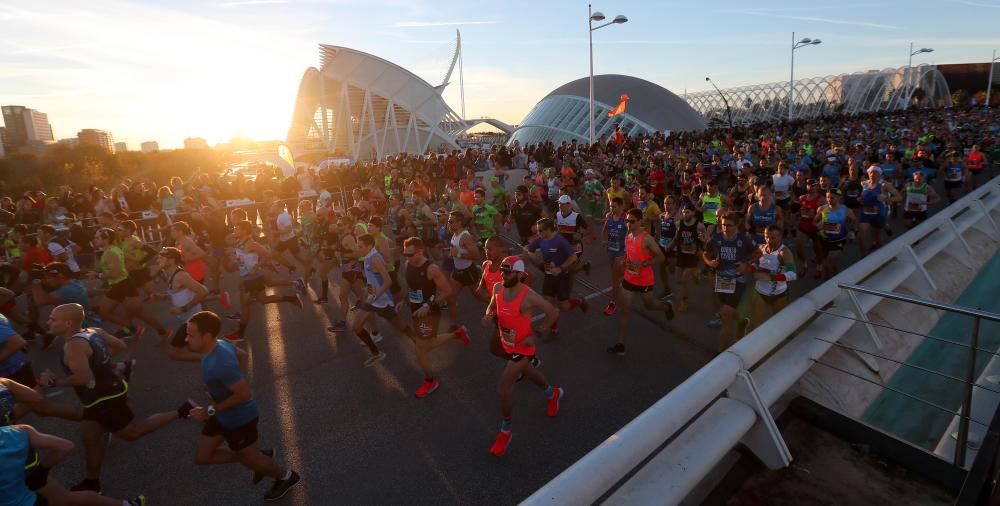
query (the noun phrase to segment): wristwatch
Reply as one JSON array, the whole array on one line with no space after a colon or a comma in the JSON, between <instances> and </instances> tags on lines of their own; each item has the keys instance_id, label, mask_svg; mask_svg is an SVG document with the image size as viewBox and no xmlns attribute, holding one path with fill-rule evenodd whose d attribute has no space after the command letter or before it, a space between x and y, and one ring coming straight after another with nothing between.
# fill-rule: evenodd
<instances>
[{"instance_id":1,"label":"wristwatch","mask_svg":"<svg viewBox=\"0 0 1000 506\"><path fill-rule=\"evenodd\" d=\"M215 416L216 412L215 406L211 405L207 407L206 411L209 416Z\"/></svg>"}]
</instances>

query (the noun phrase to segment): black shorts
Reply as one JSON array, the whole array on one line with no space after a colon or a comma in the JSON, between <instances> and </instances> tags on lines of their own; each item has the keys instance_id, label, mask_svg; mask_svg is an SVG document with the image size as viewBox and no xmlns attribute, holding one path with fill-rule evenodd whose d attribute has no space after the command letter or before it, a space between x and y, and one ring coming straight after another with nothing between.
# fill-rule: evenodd
<instances>
[{"instance_id":1,"label":"black shorts","mask_svg":"<svg viewBox=\"0 0 1000 506\"><path fill-rule=\"evenodd\" d=\"M650 291L654 288L654 285L636 285L627 281L623 280L621 285L623 289L631 292L638 293L646 293Z\"/></svg>"},{"instance_id":2,"label":"black shorts","mask_svg":"<svg viewBox=\"0 0 1000 506\"><path fill-rule=\"evenodd\" d=\"M778 207L784 210L789 210L790 206L791 198L788 198L784 199L776 199L776 203Z\"/></svg>"},{"instance_id":3,"label":"black shorts","mask_svg":"<svg viewBox=\"0 0 1000 506\"><path fill-rule=\"evenodd\" d=\"M388 321L394 320L397 316L395 308L391 305L383 307L377 307L367 302L363 302L360 306L360 309L366 312L374 313Z\"/></svg>"},{"instance_id":4,"label":"black shorts","mask_svg":"<svg viewBox=\"0 0 1000 506\"><path fill-rule=\"evenodd\" d=\"M108 298L117 302L121 302L130 297L138 297L139 294L137 289L130 278L126 278L110 286L106 294Z\"/></svg>"},{"instance_id":5,"label":"black shorts","mask_svg":"<svg viewBox=\"0 0 1000 506\"><path fill-rule=\"evenodd\" d=\"M294 255L299 255L300 251L299 241L296 237L292 237L292 238L286 241L280 241L275 245L275 249L276 253L280 254L287 250L291 252Z\"/></svg>"},{"instance_id":6,"label":"black shorts","mask_svg":"<svg viewBox=\"0 0 1000 506\"><path fill-rule=\"evenodd\" d=\"M697 254L691 254L677 253L677 266L680 268L697 268L699 258Z\"/></svg>"},{"instance_id":7,"label":"black shorts","mask_svg":"<svg viewBox=\"0 0 1000 506\"><path fill-rule=\"evenodd\" d=\"M738 308L746 289L747 284L738 282L735 285L734 293L717 293L723 305L734 308Z\"/></svg>"},{"instance_id":8,"label":"black shorts","mask_svg":"<svg viewBox=\"0 0 1000 506\"><path fill-rule=\"evenodd\" d=\"M248 294L255 295L264 292L266 288L266 284L263 276L259 276L251 279L243 279L241 283L241 290Z\"/></svg>"},{"instance_id":9,"label":"black shorts","mask_svg":"<svg viewBox=\"0 0 1000 506\"><path fill-rule=\"evenodd\" d=\"M963 187L964 183L963 181L951 181L945 180L944 183L944 187L947 189L960 189Z\"/></svg>"},{"instance_id":10,"label":"black shorts","mask_svg":"<svg viewBox=\"0 0 1000 506\"><path fill-rule=\"evenodd\" d=\"M462 286L474 286L478 284L482 275L481 270L475 263L466 268L461 270L456 270L451 273L451 277Z\"/></svg>"},{"instance_id":11,"label":"black shorts","mask_svg":"<svg viewBox=\"0 0 1000 506\"><path fill-rule=\"evenodd\" d=\"M89 408L84 408L82 419L97 422L107 431L113 433L120 431L129 425L134 420L134 415L128 406L127 395L126 395L103 401Z\"/></svg>"},{"instance_id":12,"label":"black shorts","mask_svg":"<svg viewBox=\"0 0 1000 506\"><path fill-rule=\"evenodd\" d=\"M846 239L840 239L842 240L832 241L825 240L821 241L822 249L825 253L829 253L843 250L844 246L846 242Z\"/></svg>"},{"instance_id":13,"label":"black shorts","mask_svg":"<svg viewBox=\"0 0 1000 506\"><path fill-rule=\"evenodd\" d=\"M21 384L30 388L34 388L38 385L36 377L30 362L25 362L21 368L8 377L9 379Z\"/></svg>"},{"instance_id":14,"label":"black shorts","mask_svg":"<svg viewBox=\"0 0 1000 506\"><path fill-rule=\"evenodd\" d=\"M562 273L555 276L546 274L543 279L542 296L554 298L558 301L564 301L569 299L572 285L571 276L567 273Z\"/></svg>"},{"instance_id":15,"label":"black shorts","mask_svg":"<svg viewBox=\"0 0 1000 506\"><path fill-rule=\"evenodd\" d=\"M233 428L224 427L219 424L215 416L211 416L205 424L201 433L204 436L213 437L222 436L231 450L237 452L254 444L258 439L258 418L254 418L253 420L243 425Z\"/></svg>"},{"instance_id":16,"label":"black shorts","mask_svg":"<svg viewBox=\"0 0 1000 506\"><path fill-rule=\"evenodd\" d=\"M150 273L149 268L145 267L140 268L135 270L128 270L128 279L132 282L133 286L138 287L142 286L148 282L152 279Z\"/></svg>"}]
</instances>

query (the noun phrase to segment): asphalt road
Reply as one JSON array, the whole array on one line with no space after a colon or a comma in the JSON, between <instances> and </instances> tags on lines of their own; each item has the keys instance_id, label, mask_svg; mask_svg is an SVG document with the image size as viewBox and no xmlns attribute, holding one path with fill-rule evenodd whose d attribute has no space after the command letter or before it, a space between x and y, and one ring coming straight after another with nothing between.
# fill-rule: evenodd
<instances>
[{"instance_id":1,"label":"asphalt road","mask_svg":"<svg viewBox=\"0 0 1000 506\"><path fill-rule=\"evenodd\" d=\"M257 306L243 347L251 353L253 390L260 410L260 445L278 448L279 458L300 473L303 481L280 501L290 504L516 504L674 388L715 355L718 331L705 326L712 313L706 281L695 288L690 311L667 324L661 313L645 313L638 300L631 324L626 358L608 355L604 351L617 331L617 317L600 313L608 298L599 292L611 285L604 254L595 243L586 255L595 261L591 276L578 275L576 291L592 297L590 313L562 313L559 338L539 345L543 374L567 391L558 418L547 418L543 394L530 381L516 385L513 437L506 456L497 459L487 452L498 430L500 415L495 387L504 363L488 353L489 330L478 324L484 305L467 293L461 296L459 321L469 327L474 340L469 346L453 343L433 352L441 387L426 400L412 396L422 379L409 341L380 322L387 359L369 370L362 363L367 353L353 334L333 335L326 332L336 305L297 307L287 304ZM119 497L145 493L153 505L260 504L267 485L251 486L249 472L237 465L197 466L193 460L201 424L180 420L134 443L115 440L109 446L102 478L106 495ZM166 358L166 346L149 332L127 352L138 363L128 399L138 417L176 408L187 396L207 403L197 364L173 363ZM73 423L30 416L22 421L79 443L79 428ZM83 477L81 446L74 455L52 474L68 486ZM56 366L58 353L32 350L31 357L37 371ZM818 283L812 277L793 283L793 294L803 293ZM76 403L75 395L68 391L53 400ZM227 274L223 284L234 290L234 275ZM158 315L167 322L166 306L157 304ZM850 246L845 260L857 258L856 247Z\"/></svg>"}]
</instances>

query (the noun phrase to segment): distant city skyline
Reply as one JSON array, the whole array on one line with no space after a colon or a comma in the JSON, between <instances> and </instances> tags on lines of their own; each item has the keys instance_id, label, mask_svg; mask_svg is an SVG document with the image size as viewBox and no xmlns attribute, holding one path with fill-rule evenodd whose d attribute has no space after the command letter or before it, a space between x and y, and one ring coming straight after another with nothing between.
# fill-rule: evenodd
<instances>
[{"instance_id":1,"label":"distant city skyline","mask_svg":"<svg viewBox=\"0 0 1000 506\"><path fill-rule=\"evenodd\" d=\"M317 66L317 43L340 45L368 52L398 64L435 84L442 78L453 48L455 28L462 30L467 117L491 116L511 124L519 123L533 105L555 87L586 75L588 68L586 2L510 2L498 4L446 1L353 0L151 1L112 0L93 2L7 0L0 8L5 31L0 51L0 104L18 104L47 113L58 139L85 128L103 129L134 144L155 139L164 150L182 147L186 138L200 136L211 146L241 136L257 140L285 139L300 77L308 66ZM722 88L788 80L791 34L823 39L823 44L796 52L796 78L905 66L910 42L935 52L915 56L914 63L988 62L992 48L1000 48L1000 0L897 1L809 6L792 1L769 1L752 5L726 0L708 5L649 1L611 1L593 5L610 18L624 13L630 22L594 32L595 72L631 75L660 84L678 95L709 89L706 74ZM443 95L459 111L457 75Z\"/></svg>"}]
</instances>

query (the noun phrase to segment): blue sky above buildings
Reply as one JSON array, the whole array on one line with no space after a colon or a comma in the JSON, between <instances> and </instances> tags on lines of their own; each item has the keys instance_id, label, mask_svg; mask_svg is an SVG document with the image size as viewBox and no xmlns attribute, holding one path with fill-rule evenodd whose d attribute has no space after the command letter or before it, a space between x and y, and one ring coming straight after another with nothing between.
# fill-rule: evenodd
<instances>
[{"instance_id":1,"label":"blue sky above buildings","mask_svg":"<svg viewBox=\"0 0 1000 506\"><path fill-rule=\"evenodd\" d=\"M284 138L299 81L305 67L318 65L317 43L341 45L369 52L400 64L436 85L443 77L452 51L456 27L463 33L467 117L490 116L516 124L538 99L559 85L587 74L587 3L571 1L508 2L303 0L140 1L5 0L0 6L0 103L24 105L48 113L57 137L71 137L81 128L104 128L136 148L144 140L157 140L165 147L179 146L185 136L200 136L219 143L239 133L258 139ZM914 63L985 62L1000 44L1000 0L911 1L853 2L807 6L806 2L709 2L606 1L593 7L611 18L624 13L631 21L594 32L595 72L632 75L655 82L679 94L707 89L703 78L709 74L721 88L788 79L790 34L823 39L823 44L796 52L796 77L808 77L906 65L909 41L936 51L915 57ZM459 111L457 73L444 96Z\"/></svg>"}]
</instances>

